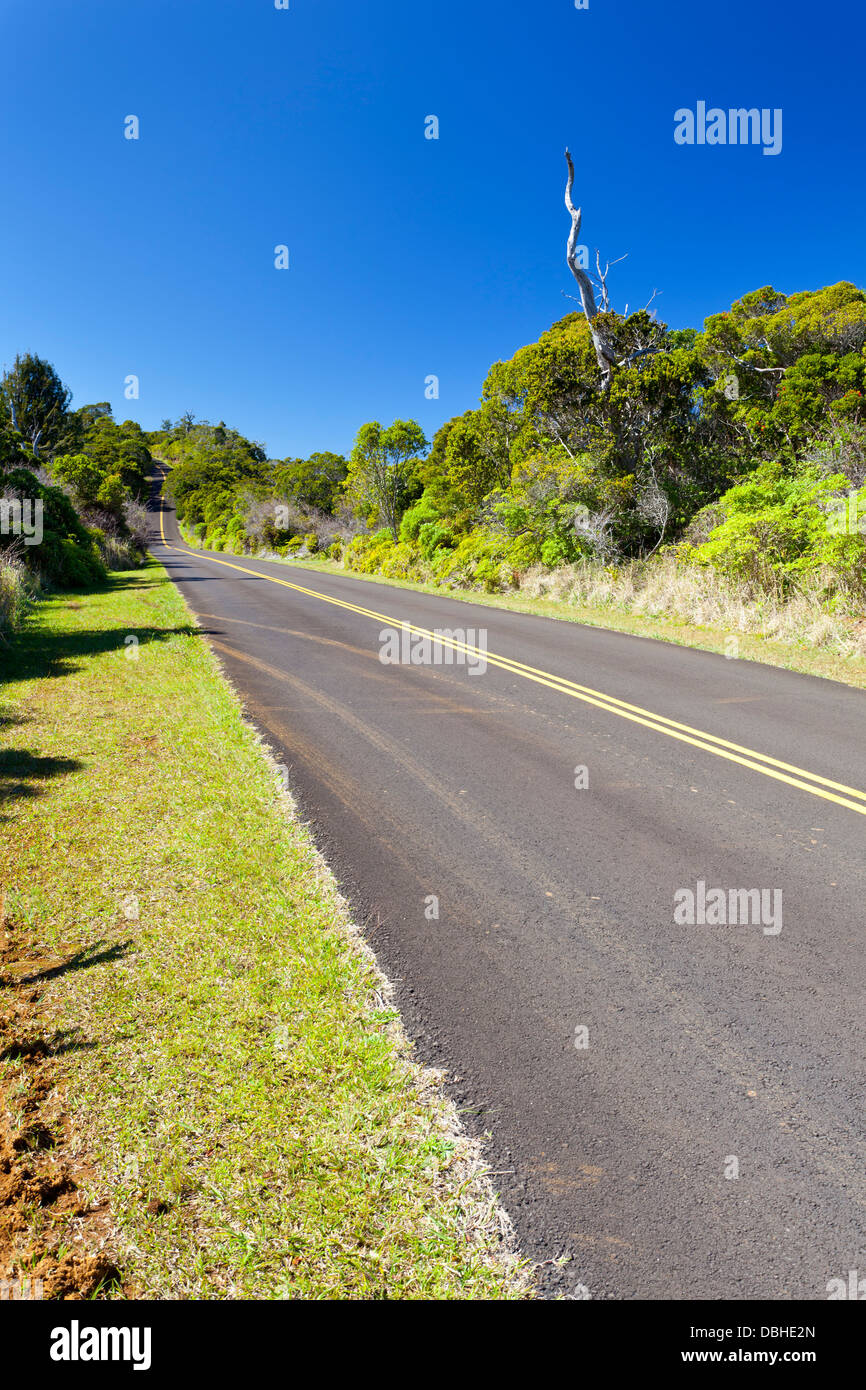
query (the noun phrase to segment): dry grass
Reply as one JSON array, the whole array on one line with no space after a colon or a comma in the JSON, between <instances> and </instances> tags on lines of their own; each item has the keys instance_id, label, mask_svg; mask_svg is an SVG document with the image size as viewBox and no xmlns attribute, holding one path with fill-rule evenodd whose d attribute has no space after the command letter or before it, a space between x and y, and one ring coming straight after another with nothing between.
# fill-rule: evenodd
<instances>
[{"instance_id":1,"label":"dry grass","mask_svg":"<svg viewBox=\"0 0 866 1390\"><path fill-rule=\"evenodd\" d=\"M781 642L804 643L818 650L830 650L842 656L866 657L866 624L861 607L852 597L839 603L833 611L824 606L822 577L818 576L796 594L787 598L768 594L746 584L727 581L715 571L678 562L669 556L643 563L635 562L616 568L593 564L563 567L552 571L538 565L521 578L520 591L531 598L547 598L563 604L600 609L611 609L652 618L672 616L690 624L721 629L733 634L753 634Z\"/></svg>"},{"instance_id":2,"label":"dry grass","mask_svg":"<svg viewBox=\"0 0 866 1390\"><path fill-rule=\"evenodd\" d=\"M33 577L11 548L0 552L0 636L16 631L22 623L30 607L36 588Z\"/></svg>"}]
</instances>

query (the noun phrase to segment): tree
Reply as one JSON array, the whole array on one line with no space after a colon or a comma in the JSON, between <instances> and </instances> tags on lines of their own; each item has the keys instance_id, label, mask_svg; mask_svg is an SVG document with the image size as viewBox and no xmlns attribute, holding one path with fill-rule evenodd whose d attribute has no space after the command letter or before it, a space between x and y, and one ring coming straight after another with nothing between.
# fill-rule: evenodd
<instances>
[{"instance_id":1,"label":"tree","mask_svg":"<svg viewBox=\"0 0 866 1390\"><path fill-rule=\"evenodd\" d=\"M395 543L398 539L400 518L407 505L420 493L421 483L417 473L420 457L430 446L419 424L414 421L395 420L391 426L384 430L378 421L368 422L359 430L350 459L345 491L358 511L369 519L381 521L390 530Z\"/></svg>"},{"instance_id":2,"label":"tree","mask_svg":"<svg viewBox=\"0 0 866 1390\"><path fill-rule=\"evenodd\" d=\"M54 477L71 488L78 503L84 505L95 504L100 487L105 480L106 475L98 463L83 453L68 455L61 455L53 460L51 471Z\"/></svg>"},{"instance_id":3,"label":"tree","mask_svg":"<svg viewBox=\"0 0 866 1390\"><path fill-rule=\"evenodd\" d=\"M468 411L448 422L437 432L432 449L421 470L433 503L447 511L458 527L469 526L476 519L485 497L494 490L508 491L511 481L511 447L521 427L521 418L512 413L497 399L484 399L479 409Z\"/></svg>"},{"instance_id":4,"label":"tree","mask_svg":"<svg viewBox=\"0 0 866 1390\"><path fill-rule=\"evenodd\" d=\"M140 499L147 494L147 480L152 464L152 458L143 433L138 423L130 420L118 424L109 416L99 415L85 431L81 443L81 448L101 469L104 475L118 475L130 492Z\"/></svg>"},{"instance_id":5,"label":"tree","mask_svg":"<svg viewBox=\"0 0 866 1390\"><path fill-rule=\"evenodd\" d=\"M624 356L610 329L617 324L619 316L611 312L607 284L607 277L611 263L602 272L600 256L596 252L596 265L599 279L595 287L579 261L578 242L582 219L582 209L574 207L572 196L575 170L570 152L566 148L565 155L568 172L565 194L565 204L571 218L571 228L567 244L567 263L579 287L582 310L589 329L597 365L601 375L602 391L607 391L617 368L630 365L643 357L659 350L660 344L652 328L652 316L646 315L649 331L642 341L632 343L628 352ZM601 297L601 308L596 303L595 288L599 290ZM657 290L644 308L648 311Z\"/></svg>"},{"instance_id":6,"label":"tree","mask_svg":"<svg viewBox=\"0 0 866 1390\"><path fill-rule=\"evenodd\" d=\"M345 457L329 451L315 452L308 459L289 460L277 466L274 475L275 493L302 506L332 514L347 475L348 467Z\"/></svg>"},{"instance_id":7,"label":"tree","mask_svg":"<svg viewBox=\"0 0 866 1390\"><path fill-rule=\"evenodd\" d=\"M113 420L113 412L109 401L82 406L73 413L85 432L91 428L97 421L102 419Z\"/></svg>"},{"instance_id":8,"label":"tree","mask_svg":"<svg viewBox=\"0 0 866 1390\"><path fill-rule=\"evenodd\" d=\"M32 450L37 461L43 453L49 458L61 451L65 444L72 441L70 437L71 425L68 410L71 394L50 363L32 354L19 355L0 381L0 407L15 430L19 431Z\"/></svg>"},{"instance_id":9,"label":"tree","mask_svg":"<svg viewBox=\"0 0 866 1390\"><path fill-rule=\"evenodd\" d=\"M866 293L847 281L835 285L787 296L768 285L745 295L727 311L708 317L698 342L712 378L702 398L702 414L731 447L748 450L753 460L774 457L783 447L797 455L817 429L844 423L861 425L866 415Z\"/></svg>"},{"instance_id":10,"label":"tree","mask_svg":"<svg viewBox=\"0 0 866 1390\"><path fill-rule=\"evenodd\" d=\"M105 578L105 571L94 536L87 531L72 502L59 488L43 485L34 471L35 461L31 449L9 425L0 420L0 490L6 499L38 502L43 510L42 522L43 530L41 544L21 547L20 559L50 584L68 588L85 586ZM16 537L0 532L0 552L15 543Z\"/></svg>"},{"instance_id":11,"label":"tree","mask_svg":"<svg viewBox=\"0 0 866 1390\"><path fill-rule=\"evenodd\" d=\"M606 384L600 378L590 328L584 317L574 312L556 323L536 342L518 350L511 360L493 365L484 386L485 403L496 408L488 420L493 439L498 438L503 471L506 458L511 461L511 485L502 489L522 498L529 486L536 502L552 503L557 488L566 500L587 507L592 516L607 514L613 507L612 534L618 548L627 554L639 554L659 541L662 513L666 534L707 500L704 474L709 466L696 439L695 391L711 378L696 347L670 345L664 324L651 322L645 309L627 317L606 314L606 335L617 361ZM643 355L637 347L652 331L662 350Z\"/></svg>"}]
</instances>

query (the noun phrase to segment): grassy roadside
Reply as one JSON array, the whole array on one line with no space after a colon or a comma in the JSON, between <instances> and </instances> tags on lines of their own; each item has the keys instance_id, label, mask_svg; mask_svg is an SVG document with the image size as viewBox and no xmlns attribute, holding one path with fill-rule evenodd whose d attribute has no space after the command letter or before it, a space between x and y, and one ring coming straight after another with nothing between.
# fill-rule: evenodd
<instances>
[{"instance_id":1,"label":"grassy roadside","mask_svg":"<svg viewBox=\"0 0 866 1390\"><path fill-rule=\"evenodd\" d=\"M866 690L866 658L818 648L804 642L791 642L729 628L695 623L672 615L652 615L637 614L613 605L591 606L553 598L534 597L519 593L488 594L475 590L465 590L348 570L338 562L315 559L283 561L275 554L266 558L297 566L399 588L438 595L465 602L542 616L616 631L727 655L731 652L731 643L735 640L737 657L833 680Z\"/></svg>"},{"instance_id":2,"label":"grassy roadside","mask_svg":"<svg viewBox=\"0 0 866 1390\"><path fill-rule=\"evenodd\" d=\"M108 589L42 603L12 646L0 651L3 677L0 844L1 996L12 1037L0 1051L0 1093L10 1145L33 1179L61 1169L83 1197L63 1212L23 1201L24 1223L0 1252L0 1277L46 1273L49 1295L64 1292L53 1272L76 1243L106 1253L95 1287L119 1289L137 1297L518 1298L526 1284L510 1253L505 1219L436 1077L413 1064L384 981L347 915L336 887L188 611L160 565L114 576ZM54 1106L47 1120L29 1123L41 1097Z\"/></svg>"}]
</instances>

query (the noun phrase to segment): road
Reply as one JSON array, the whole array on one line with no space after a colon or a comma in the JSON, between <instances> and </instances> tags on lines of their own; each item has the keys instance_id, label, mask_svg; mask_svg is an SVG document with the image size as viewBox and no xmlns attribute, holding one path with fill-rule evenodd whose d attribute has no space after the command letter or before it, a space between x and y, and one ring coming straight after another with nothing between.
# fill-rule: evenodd
<instances>
[{"instance_id":1,"label":"road","mask_svg":"<svg viewBox=\"0 0 866 1390\"><path fill-rule=\"evenodd\" d=\"M485 1152L524 1253L544 1264L543 1292L598 1299L826 1299L828 1281L866 1270L866 1144L863 1137L866 698L836 683L658 642L272 562L188 550L168 506L154 516L153 550L199 619L249 715L284 764L300 807L387 974L421 1061L444 1067L469 1131L489 1135ZM451 641L417 651L440 662L384 664L380 657L404 622L424 631L451 629ZM700 922L701 883L709 908Z\"/></svg>"}]
</instances>

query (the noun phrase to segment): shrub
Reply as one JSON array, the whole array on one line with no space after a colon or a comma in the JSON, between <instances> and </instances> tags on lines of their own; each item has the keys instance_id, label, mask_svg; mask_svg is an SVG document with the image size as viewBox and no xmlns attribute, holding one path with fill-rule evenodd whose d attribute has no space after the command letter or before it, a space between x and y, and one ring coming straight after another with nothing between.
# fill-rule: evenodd
<instances>
[{"instance_id":1,"label":"shrub","mask_svg":"<svg viewBox=\"0 0 866 1390\"><path fill-rule=\"evenodd\" d=\"M10 547L0 553L0 634L14 632L20 627L37 591L37 586L31 573L25 566L18 552Z\"/></svg>"},{"instance_id":2,"label":"shrub","mask_svg":"<svg viewBox=\"0 0 866 1390\"><path fill-rule=\"evenodd\" d=\"M19 499L42 504L42 543L20 547L19 562L34 573L48 585L60 588L81 587L104 580L106 572L94 536L89 533L68 497L59 488L44 484L30 467L18 466L3 474L0 483L0 495L11 500ZM0 551L9 549L16 539L0 535ZM15 463L30 461L19 456Z\"/></svg>"},{"instance_id":3,"label":"shrub","mask_svg":"<svg viewBox=\"0 0 866 1390\"><path fill-rule=\"evenodd\" d=\"M143 557L140 549L133 539L107 534L98 543L101 557L108 571L127 571L141 567Z\"/></svg>"},{"instance_id":4,"label":"shrub","mask_svg":"<svg viewBox=\"0 0 866 1390\"><path fill-rule=\"evenodd\" d=\"M373 573L380 569L387 552L394 544L390 532L386 527L372 535L357 536L346 548L344 555L344 562L347 567L362 573Z\"/></svg>"},{"instance_id":5,"label":"shrub","mask_svg":"<svg viewBox=\"0 0 866 1390\"><path fill-rule=\"evenodd\" d=\"M493 535L479 530L472 532L461 540L455 549L441 551L434 565L434 572L437 578L465 587L480 587L489 592L496 592L507 586L510 579L510 568L506 563L507 538L501 535Z\"/></svg>"},{"instance_id":6,"label":"shrub","mask_svg":"<svg viewBox=\"0 0 866 1390\"><path fill-rule=\"evenodd\" d=\"M393 545L383 552L379 570L384 576L394 578L408 578L414 573L414 562L416 558L416 552L409 542L400 542L396 545Z\"/></svg>"},{"instance_id":7,"label":"shrub","mask_svg":"<svg viewBox=\"0 0 866 1390\"><path fill-rule=\"evenodd\" d=\"M545 567L552 568L572 561L574 557L574 547L564 538L560 536L555 536L544 542L540 549L540 558Z\"/></svg>"},{"instance_id":8,"label":"shrub","mask_svg":"<svg viewBox=\"0 0 866 1390\"><path fill-rule=\"evenodd\" d=\"M678 546L675 552L680 558L715 567L731 579L752 581L765 589L789 588L808 572L822 570L833 576L833 584L860 587L866 548L862 535L833 525L832 519L848 489L848 479L842 474L823 475L814 463L788 468L774 461L761 465L748 479L725 492L718 505L725 519L711 531L708 539L696 547Z\"/></svg>"},{"instance_id":9,"label":"shrub","mask_svg":"<svg viewBox=\"0 0 866 1390\"><path fill-rule=\"evenodd\" d=\"M450 549L456 544L456 540L450 528L438 520L423 522L418 529L418 542L421 553L427 561L431 561L436 551L440 549Z\"/></svg>"},{"instance_id":10,"label":"shrub","mask_svg":"<svg viewBox=\"0 0 866 1390\"><path fill-rule=\"evenodd\" d=\"M399 532L400 540L409 542L418 540L421 528L426 525L437 522L440 518L440 513L427 496L423 495L416 504L408 509L404 514L400 524Z\"/></svg>"}]
</instances>

